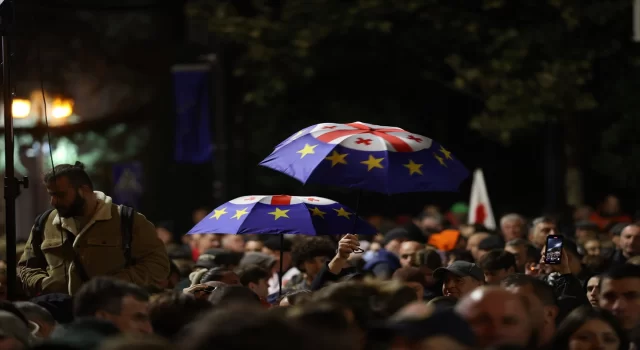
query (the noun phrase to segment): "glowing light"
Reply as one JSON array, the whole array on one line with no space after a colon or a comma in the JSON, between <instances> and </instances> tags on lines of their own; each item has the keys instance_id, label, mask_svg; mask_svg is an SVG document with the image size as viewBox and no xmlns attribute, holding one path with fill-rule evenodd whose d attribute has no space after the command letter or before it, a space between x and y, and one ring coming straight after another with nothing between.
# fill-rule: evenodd
<instances>
[{"instance_id":1,"label":"glowing light","mask_svg":"<svg viewBox=\"0 0 640 350\"><path fill-rule=\"evenodd\" d=\"M53 101L52 112L52 116L57 119L63 119L68 117L72 115L73 111L73 101L64 99L57 98Z\"/></svg>"},{"instance_id":2,"label":"glowing light","mask_svg":"<svg viewBox=\"0 0 640 350\"><path fill-rule=\"evenodd\" d=\"M29 115L31 107L31 103L29 100L19 99L14 99L12 102L12 112L13 118L19 118L17 119L27 118Z\"/></svg>"}]
</instances>

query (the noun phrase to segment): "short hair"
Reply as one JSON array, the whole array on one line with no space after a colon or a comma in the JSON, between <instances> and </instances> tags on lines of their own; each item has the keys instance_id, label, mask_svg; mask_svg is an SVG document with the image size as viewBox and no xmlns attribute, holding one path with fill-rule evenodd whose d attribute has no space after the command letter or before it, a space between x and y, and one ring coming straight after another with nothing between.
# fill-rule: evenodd
<instances>
[{"instance_id":1,"label":"short hair","mask_svg":"<svg viewBox=\"0 0 640 350\"><path fill-rule=\"evenodd\" d=\"M605 279L618 280L630 278L640 278L640 266L631 264L621 264L614 267L608 270L604 273L602 275L601 281Z\"/></svg>"},{"instance_id":2,"label":"short hair","mask_svg":"<svg viewBox=\"0 0 640 350\"><path fill-rule=\"evenodd\" d=\"M512 254L501 249L496 249L490 251L484 255L479 260L478 264L481 269L487 271L507 270L510 268L517 269L516 264L515 256Z\"/></svg>"},{"instance_id":3,"label":"short hair","mask_svg":"<svg viewBox=\"0 0 640 350\"><path fill-rule=\"evenodd\" d=\"M523 224L525 223L525 219L521 215L514 213L509 213L511 214L504 215L500 220L500 226L501 226L507 222L514 221L519 221Z\"/></svg>"},{"instance_id":4,"label":"short hair","mask_svg":"<svg viewBox=\"0 0 640 350\"><path fill-rule=\"evenodd\" d=\"M442 262L442 258L440 254L437 250L429 248L418 251L415 254L414 259L412 259L412 265L417 267L424 266L432 270L442 267L443 263Z\"/></svg>"},{"instance_id":5,"label":"short hair","mask_svg":"<svg viewBox=\"0 0 640 350\"><path fill-rule=\"evenodd\" d=\"M172 291L161 294L150 303L149 313L152 326L155 333L169 339L172 339L180 334L185 327L212 308L212 305L206 300L197 299L191 294L185 294L181 292Z\"/></svg>"},{"instance_id":6,"label":"short hair","mask_svg":"<svg viewBox=\"0 0 640 350\"><path fill-rule=\"evenodd\" d=\"M506 277L501 283L502 286L507 287L531 286L533 288L533 292L541 301L546 306L557 306L557 299L553 287L542 280L522 273L517 273Z\"/></svg>"},{"instance_id":7,"label":"short hair","mask_svg":"<svg viewBox=\"0 0 640 350\"><path fill-rule=\"evenodd\" d=\"M68 178L71 184L74 188L78 188L84 185L88 186L93 191L93 183L86 171L84 169L84 164L80 162L76 162L74 165L68 164L60 164L56 166L51 170L44 174L44 183L49 183L53 181L58 178L64 177Z\"/></svg>"},{"instance_id":8,"label":"short hair","mask_svg":"<svg viewBox=\"0 0 640 350\"><path fill-rule=\"evenodd\" d=\"M113 278L109 277L96 277L83 284L77 293L74 297L73 306L73 312L75 317L93 317L99 311L103 311L117 315L122 311L122 302L123 298L130 296L139 301L149 301L149 295L144 289L134 284Z\"/></svg>"},{"instance_id":9,"label":"short hair","mask_svg":"<svg viewBox=\"0 0 640 350\"><path fill-rule=\"evenodd\" d=\"M545 223L555 224L556 222L556 220L551 217L547 216L543 216L541 217L535 218L532 222L532 227L534 227L538 225L538 224Z\"/></svg>"},{"instance_id":10,"label":"short hair","mask_svg":"<svg viewBox=\"0 0 640 350\"><path fill-rule=\"evenodd\" d=\"M518 247L522 246L525 247L526 251L527 258L531 260L536 262L540 260L540 250L533 245L532 243L525 239L521 238L517 238L506 242L506 246Z\"/></svg>"},{"instance_id":11,"label":"short hair","mask_svg":"<svg viewBox=\"0 0 640 350\"><path fill-rule=\"evenodd\" d=\"M268 271L257 265L250 265L239 271L239 275L240 283L244 286L248 286L250 282L257 284L261 280L267 280L272 276Z\"/></svg>"},{"instance_id":12,"label":"short hair","mask_svg":"<svg viewBox=\"0 0 640 350\"><path fill-rule=\"evenodd\" d=\"M49 311L43 307L39 305L32 302L21 301L17 302L14 302L14 305L24 314L27 319L32 320L38 320L52 325L56 323L55 319Z\"/></svg>"},{"instance_id":13,"label":"short hair","mask_svg":"<svg viewBox=\"0 0 640 350\"><path fill-rule=\"evenodd\" d=\"M325 256L329 258L335 255L335 246L329 241L322 237L311 237L295 245L292 249L292 259L294 266L299 269L304 262L311 260L317 257L321 257Z\"/></svg>"}]
</instances>

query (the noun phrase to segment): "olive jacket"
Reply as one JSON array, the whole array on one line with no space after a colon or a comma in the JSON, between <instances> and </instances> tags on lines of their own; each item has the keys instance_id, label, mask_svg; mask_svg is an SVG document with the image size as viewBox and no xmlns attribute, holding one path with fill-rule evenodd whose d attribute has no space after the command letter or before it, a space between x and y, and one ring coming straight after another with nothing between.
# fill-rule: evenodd
<instances>
[{"instance_id":1,"label":"olive jacket","mask_svg":"<svg viewBox=\"0 0 640 350\"><path fill-rule=\"evenodd\" d=\"M79 233L73 218L61 218L54 209L49 216L44 227L40 255L32 245L33 228L18 266L18 275L26 292L32 296L51 293L62 293L73 295L83 283L74 263L74 256L77 255L89 277L102 276L110 276L130 282L143 287L156 286L169 275L169 260L163 243L158 239L154 225L138 212L134 213L131 246L132 265L127 268L122 239L120 214L121 206L114 204L111 198L103 193L95 191L98 201L97 208L92 218Z\"/></svg>"}]
</instances>

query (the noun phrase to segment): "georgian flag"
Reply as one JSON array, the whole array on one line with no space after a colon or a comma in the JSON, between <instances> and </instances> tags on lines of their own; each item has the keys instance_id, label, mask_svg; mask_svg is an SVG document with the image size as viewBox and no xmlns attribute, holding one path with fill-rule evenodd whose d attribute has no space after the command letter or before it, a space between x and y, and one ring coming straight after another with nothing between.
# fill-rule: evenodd
<instances>
[{"instance_id":1,"label":"georgian flag","mask_svg":"<svg viewBox=\"0 0 640 350\"><path fill-rule=\"evenodd\" d=\"M483 173L481 169L475 169L472 184L469 211L469 224L479 224L484 225L487 229L494 230L496 229L496 224L493 213L484 178Z\"/></svg>"}]
</instances>

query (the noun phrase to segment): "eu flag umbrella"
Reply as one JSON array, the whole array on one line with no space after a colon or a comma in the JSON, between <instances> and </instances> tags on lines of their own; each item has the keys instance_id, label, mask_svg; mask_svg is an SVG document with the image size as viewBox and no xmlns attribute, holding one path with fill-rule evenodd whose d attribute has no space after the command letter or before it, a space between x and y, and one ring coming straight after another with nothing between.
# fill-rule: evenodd
<instances>
[{"instance_id":1,"label":"eu flag umbrella","mask_svg":"<svg viewBox=\"0 0 640 350\"><path fill-rule=\"evenodd\" d=\"M359 122L345 124L325 123L312 126L304 129L282 142L260 165L282 172L304 183L316 183L384 193L388 194L430 191L457 191L460 184L469 174L466 168L447 148L433 140L424 136L409 132L397 127L382 126Z\"/></svg>"},{"instance_id":2,"label":"eu flag umbrella","mask_svg":"<svg viewBox=\"0 0 640 350\"><path fill-rule=\"evenodd\" d=\"M343 235L354 231L354 226L359 234L370 235L375 235L377 231L368 223L360 218L349 208L337 202L322 197L278 195L274 196L254 195L237 198L217 207L186 234L280 234L282 243L285 234L318 235ZM283 259L281 250L280 255L280 294L282 290L282 263Z\"/></svg>"},{"instance_id":3,"label":"eu flag umbrella","mask_svg":"<svg viewBox=\"0 0 640 350\"><path fill-rule=\"evenodd\" d=\"M208 233L229 234L290 234L313 235L341 235L352 232L354 219L360 234L369 235L376 235L376 230L369 223L355 216L351 209L337 202L325 198L310 196L297 196L279 195L273 196L255 195L236 198L218 207L188 232L187 234L204 234Z\"/></svg>"}]
</instances>

